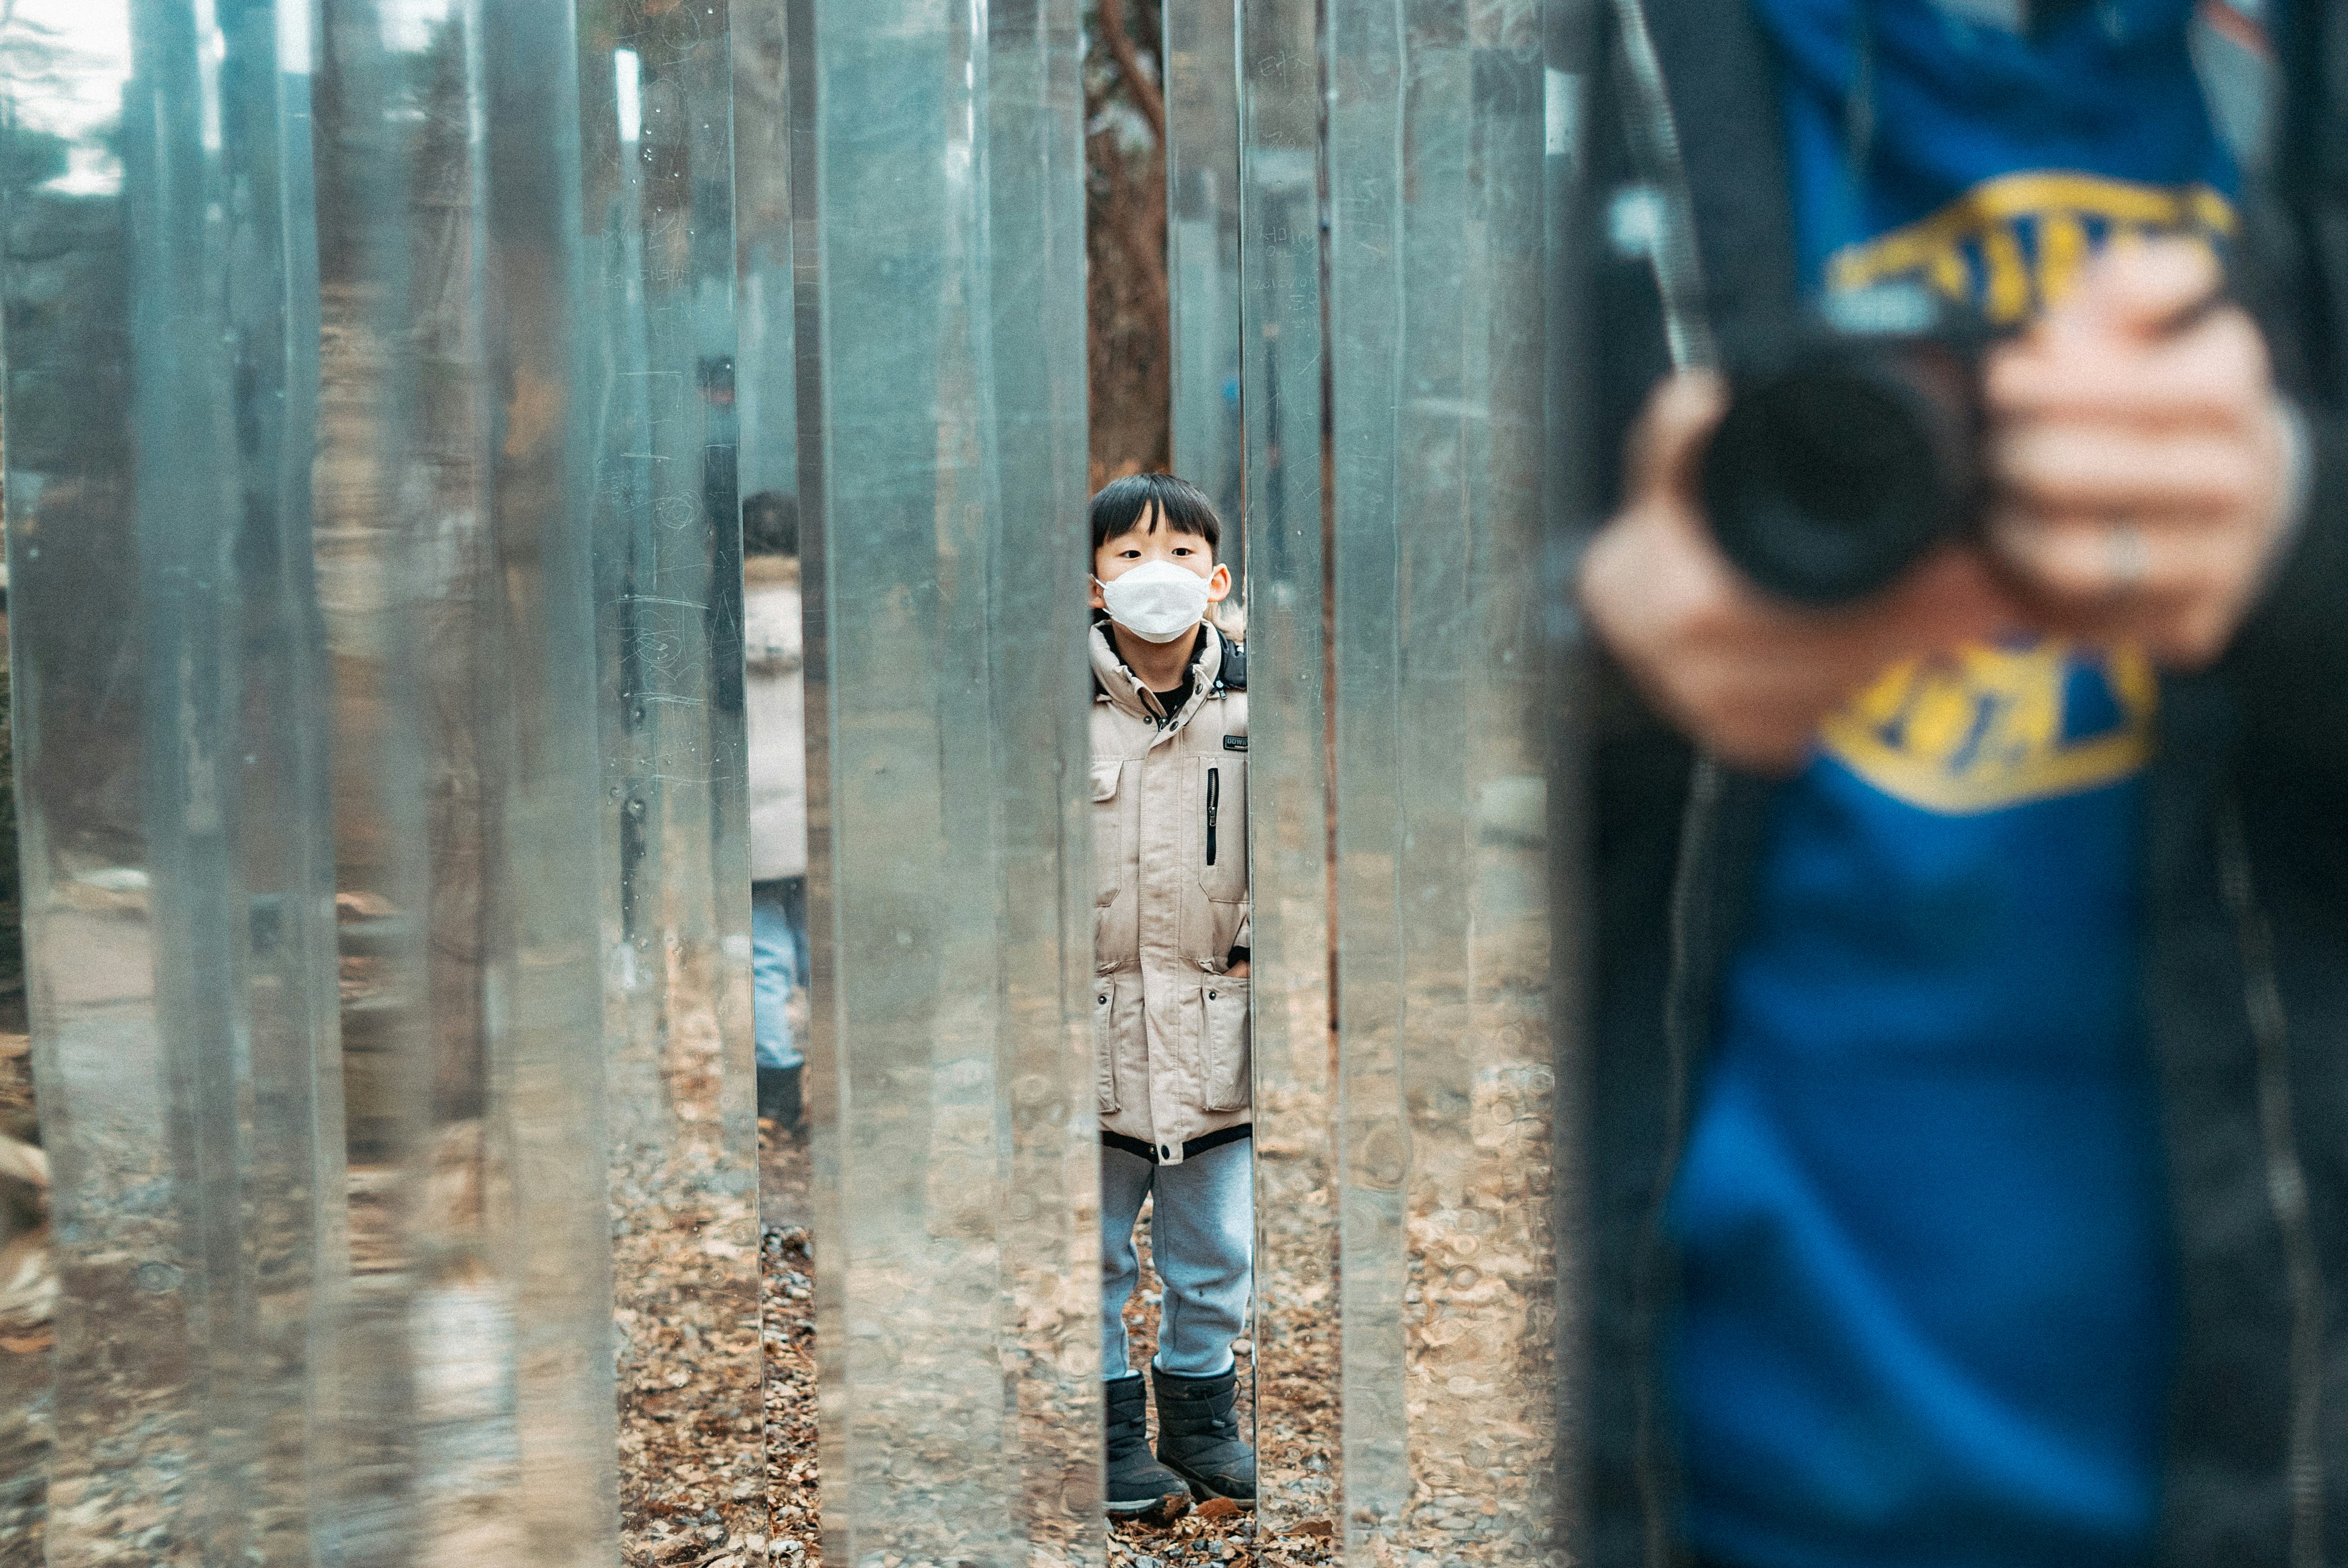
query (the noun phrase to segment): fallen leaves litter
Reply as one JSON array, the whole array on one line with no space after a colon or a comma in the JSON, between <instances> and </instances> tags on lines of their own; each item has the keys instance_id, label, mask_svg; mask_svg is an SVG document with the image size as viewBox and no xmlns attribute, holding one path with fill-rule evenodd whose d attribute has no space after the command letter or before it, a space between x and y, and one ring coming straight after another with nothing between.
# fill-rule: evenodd
<instances>
[{"instance_id":1,"label":"fallen leaves litter","mask_svg":"<svg viewBox=\"0 0 2348 1568\"><path fill-rule=\"evenodd\" d=\"M681 963L673 968L667 1024L658 1061L620 1061L619 1070L656 1073L657 1091L616 1118L613 1172L621 1512L623 1558L630 1568L712 1568L764 1541L759 1418L754 1399L758 1311L747 1254L757 1227L752 1197L723 1178L736 1154L724 1141L719 1108L723 1047L705 977Z\"/></svg>"},{"instance_id":2,"label":"fallen leaves litter","mask_svg":"<svg viewBox=\"0 0 2348 1568\"><path fill-rule=\"evenodd\" d=\"M765 1477L767 1497L767 1559L801 1568L819 1568L821 1562L819 1440L812 1261L806 1210L809 1163L804 1139L776 1135L770 1123L760 1123L762 1230L760 1257L764 1362Z\"/></svg>"},{"instance_id":3,"label":"fallen leaves litter","mask_svg":"<svg viewBox=\"0 0 2348 1568\"><path fill-rule=\"evenodd\" d=\"M724 1357L701 1358L725 1340L723 1272L730 1231L714 1214L671 1214L669 1225L647 1225L619 1239L619 1266L647 1268L630 1296L630 1334L640 1381L622 1417L622 1495L629 1501L624 1538L628 1562L664 1568L751 1568L761 1562L821 1568L813 1260L806 1222L808 1163L805 1143L760 1126L765 1219L758 1255L763 1374L765 1519L759 1520L756 1483L730 1468L743 1443L725 1397L702 1401L704 1373L716 1373ZM1334 1530L1328 1519L1312 1519L1280 1533L1259 1536L1254 1512L1225 1500L1208 1500L1167 1527L1104 1522L1115 1568L1323 1568L1331 1561ZM1334 1366L1311 1350L1266 1375L1282 1379L1285 1407L1334 1413ZM1144 1280L1128 1314L1136 1365L1153 1352L1160 1286L1148 1266L1144 1231ZM33 1099L25 1053L0 1039L0 1111L29 1112ZM1300 1347L1334 1347L1332 1314L1323 1299L1292 1317ZM1324 1435L1312 1432L1282 1439L1264 1433L1267 1462L1318 1452ZM0 1352L27 1356L50 1348L45 1327L0 1337ZM1264 1286L1294 1301L1317 1294L1273 1277ZM1251 1372L1251 1345L1242 1342L1242 1371ZM704 1404L730 1412L712 1421Z\"/></svg>"},{"instance_id":4,"label":"fallen leaves litter","mask_svg":"<svg viewBox=\"0 0 2348 1568\"><path fill-rule=\"evenodd\" d=\"M817 1266L807 1229L809 1163L804 1140L775 1136L771 1126L761 1123L762 1245L760 1256L765 1360L766 1471L769 1508L768 1560L798 1568L819 1568L821 1561L813 1275ZM1261 1536L1253 1510L1227 1500L1211 1498L1169 1523L1154 1525L1137 1521L1103 1522L1111 1568L1325 1568L1332 1559L1332 1530L1327 1519L1310 1521L1301 1532ZM1139 1243L1144 1276L1127 1313L1131 1360L1140 1366L1154 1353L1161 1287L1150 1266L1146 1210ZM1239 1343L1243 1390L1252 1388L1251 1343ZM1239 1413L1244 1423L1252 1420L1252 1400L1243 1398ZM1317 1399L1334 1416L1334 1398L1323 1390Z\"/></svg>"}]
</instances>

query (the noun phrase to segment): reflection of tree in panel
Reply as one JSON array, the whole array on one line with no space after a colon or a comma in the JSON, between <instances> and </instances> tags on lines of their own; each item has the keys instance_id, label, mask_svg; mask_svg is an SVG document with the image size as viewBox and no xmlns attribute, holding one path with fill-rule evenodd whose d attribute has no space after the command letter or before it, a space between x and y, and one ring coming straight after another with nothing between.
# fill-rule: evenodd
<instances>
[{"instance_id":1,"label":"reflection of tree in panel","mask_svg":"<svg viewBox=\"0 0 2348 1568\"><path fill-rule=\"evenodd\" d=\"M47 1168L35 1114L29 1046L21 990L0 1004L0 1563L35 1564L43 1562L43 1517L50 1443L46 1399L57 1278L48 1255Z\"/></svg>"}]
</instances>

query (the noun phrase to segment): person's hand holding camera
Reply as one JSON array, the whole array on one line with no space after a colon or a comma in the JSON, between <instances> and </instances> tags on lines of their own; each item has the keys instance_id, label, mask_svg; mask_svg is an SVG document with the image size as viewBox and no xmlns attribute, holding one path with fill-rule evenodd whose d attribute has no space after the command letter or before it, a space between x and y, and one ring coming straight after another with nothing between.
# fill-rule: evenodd
<instances>
[{"instance_id":1,"label":"person's hand holding camera","mask_svg":"<svg viewBox=\"0 0 2348 1568\"><path fill-rule=\"evenodd\" d=\"M2274 387L2263 340L2247 313L2230 304L2202 310L2219 286L2218 264L2204 245L2171 240L2118 248L2103 256L2073 294L2028 332L1991 354L1984 382L1991 422L1990 463L1998 494L1987 527L1988 548L2043 629L2096 642L2135 644L2171 667L2203 666L2222 653L2248 612L2284 538L2291 496L2291 424Z\"/></svg>"},{"instance_id":2,"label":"person's hand holding camera","mask_svg":"<svg viewBox=\"0 0 2348 1568\"><path fill-rule=\"evenodd\" d=\"M1754 589L1715 545L1699 495L1701 461L1726 405L1723 382L1706 373L1676 375L1658 388L1632 438L1630 500L1593 541L1581 567L1581 595L1599 635L1651 701L1704 748L1739 766L1776 773L1797 767L1824 719L1866 682L1899 661L2020 630L2142 648L2166 666L2196 668L2221 654L2251 607L2286 537L2292 497L2293 432L2256 327L2238 306L2210 303L2220 282L2216 261L2200 244L2169 240L2120 247L2098 261L2075 292L2024 334L1992 351L1984 371L1993 503L1980 543L1942 547L1882 592L1838 609L1802 609Z\"/></svg>"},{"instance_id":3,"label":"person's hand holding camera","mask_svg":"<svg viewBox=\"0 0 2348 1568\"><path fill-rule=\"evenodd\" d=\"M2017 622L2018 612L1977 550L1943 548L1880 595L1848 607L1814 611L1780 604L1749 586L1713 543L1697 493L1701 457L1725 407L1725 388L1715 375L1689 373L1660 385L1632 436L1629 502L1591 543L1582 563L1579 591L1598 633L1646 697L1703 747L1735 765L1778 773L1798 766L1823 720L1868 681L1901 659L1989 636Z\"/></svg>"}]
</instances>

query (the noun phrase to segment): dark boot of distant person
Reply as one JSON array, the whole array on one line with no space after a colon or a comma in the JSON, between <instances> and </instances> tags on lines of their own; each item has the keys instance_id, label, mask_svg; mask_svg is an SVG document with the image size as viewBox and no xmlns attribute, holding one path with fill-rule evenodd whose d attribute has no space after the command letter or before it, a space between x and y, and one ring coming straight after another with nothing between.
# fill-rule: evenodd
<instances>
[{"instance_id":1,"label":"dark boot of distant person","mask_svg":"<svg viewBox=\"0 0 2348 1568\"><path fill-rule=\"evenodd\" d=\"M759 1118L774 1122L778 1131L794 1132L798 1130L802 1117L801 1083L801 1065L794 1064L784 1068L757 1067L757 1077Z\"/></svg>"},{"instance_id":2,"label":"dark boot of distant person","mask_svg":"<svg viewBox=\"0 0 2348 1568\"><path fill-rule=\"evenodd\" d=\"M1199 1497L1220 1497L1251 1504L1255 1498L1255 1452L1241 1438L1236 1416L1236 1368L1218 1376L1193 1378L1152 1368L1159 1414L1158 1459L1186 1480Z\"/></svg>"},{"instance_id":3,"label":"dark boot of distant person","mask_svg":"<svg viewBox=\"0 0 2348 1568\"><path fill-rule=\"evenodd\" d=\"M1106 1493L1107 1512L1116 1518L1139 1518L1160 1523L1188 1512L1191 1490L1185 1478L1166 1468L1151 1456L1147 1439L1147 1392L1141 1373L1104 1380L1107 1461Z\"/></svg>"}]
</instances>

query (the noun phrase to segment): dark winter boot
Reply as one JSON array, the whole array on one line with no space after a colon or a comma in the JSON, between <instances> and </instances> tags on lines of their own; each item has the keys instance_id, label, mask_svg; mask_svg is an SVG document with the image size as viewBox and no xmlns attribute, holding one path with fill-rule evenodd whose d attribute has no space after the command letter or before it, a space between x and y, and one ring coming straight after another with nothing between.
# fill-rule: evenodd
<instances>
[{"instance_id":1,"label":"dark winter boot","mask_svg":"<svg viewBox=\"0 0 2348 1568\"><path fill-rule=\"evenodd\" d=\"M802 1114L801 1090L801 1066L796 1064L786 1068L757 1067L757 1081L759 1118L775 1122L779 1132L795 1132L798 1128Z\"/></svg>"},{"instance_id":2,"label":"dark winter boot","mask_svg":"<svg viewBox=\"0 0 2348 1568\"><path fill-rule=\"evenodd\" d=\"M1108 1514L1117 1517L1139 1517L1155 1523L1163 1523L1188 1512L1190 1497L1188 1482L1152 1459L1147 1441L1147 1394L1141 1374L1137 1372L1104 1381L1107 1449L1106 1498Z\"/></svg>"},{"instance_id":3,"label":"dark winter boot","mask_svg":"<svg viewBox=\"0 0 2348 1568\"><path fill-rule=\"evenodd\" d=\"M1236 1417L1236 1369L1215 1377L1195 1378L1171 1374L1153 1368L1159 1420L1158 1457L1163 1464L1185 1479L1199 1497L1220 1497L1251 1504L1255 1498L1255 1453L1241 1438Z\"/></svg>"}]
</instances>

